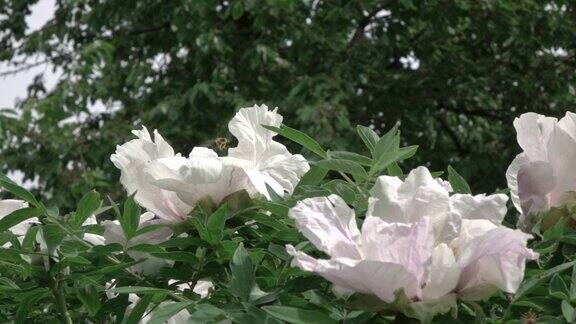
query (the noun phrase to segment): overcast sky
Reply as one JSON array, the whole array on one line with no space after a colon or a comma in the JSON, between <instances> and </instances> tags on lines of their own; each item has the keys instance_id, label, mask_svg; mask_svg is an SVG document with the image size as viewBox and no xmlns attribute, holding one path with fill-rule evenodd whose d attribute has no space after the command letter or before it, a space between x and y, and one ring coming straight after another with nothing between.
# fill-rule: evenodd
<instances>
[{"instance_id":1,"label":"overcast sky","mask_svg":"<svg viewBox=\"0 0 576 324\"><path fill-rule=\"evenodd\" d=\"M49 89L56 83L58 76L52 72L52 66L49 64L44 64L25 71L4 77L0 77L0 108L13 107L15 102L19 98L25 98L27 86L31 84L34 78L37 74L44 73L44 77L46 88ZM53 17L55 8L55 0L40 0L37 4L33 6L31 15L26 18L28 28L27 32L31 32L40 28L49 20ZM0 63L0 73L12 70L15 68L4 64Z\"/></svg>"}]
</instances>

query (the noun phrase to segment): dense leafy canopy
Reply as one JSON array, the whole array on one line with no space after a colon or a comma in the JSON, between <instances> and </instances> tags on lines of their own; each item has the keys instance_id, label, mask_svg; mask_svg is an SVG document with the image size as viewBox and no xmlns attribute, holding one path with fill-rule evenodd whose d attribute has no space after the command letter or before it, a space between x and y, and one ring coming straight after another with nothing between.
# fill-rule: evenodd
<instances>
[{"instance_id":1,"label":"dense leafy canopy","mask_svg":"<svg viewBox=\"0 0 576 324\"><path fill-rule=\"evenodd\" d=\"M359 146L352 125L372 125L379 133L400 121L405 143L420 145L421 154L409 166L428 163L438 171L451 164L482 191L504 186L504 176L484 176L504 169L516 151L510 125L512 117L529 110L555 115L574 105L574 77L575 3L565 0L478 1L468 0L434 1L313 1L309 0L191 1L57 1L55 17L40 29L29 33L25 18L36 1L0 1L0 60L11 63L16 70L27 68L31 57L51 63L62 75L56 87L46 92L40 77L29 87L29 95L12 111L10 106L0 112L0 138L2 157L1 171L20 169L30 178L39 177L39 194L70 209L70 198L77 198L94 186L116 197L121 191L114 180L118 176L108 158L115 144L123 141L135 125L144 124L161 130L178 151L188 151L196 144L225 148L225 122L238 107L261 103L279 107L291 126L303 130L335 151ZM87 108L96 103L111 109L96 113Z\"/></svg>"}]
</instances>

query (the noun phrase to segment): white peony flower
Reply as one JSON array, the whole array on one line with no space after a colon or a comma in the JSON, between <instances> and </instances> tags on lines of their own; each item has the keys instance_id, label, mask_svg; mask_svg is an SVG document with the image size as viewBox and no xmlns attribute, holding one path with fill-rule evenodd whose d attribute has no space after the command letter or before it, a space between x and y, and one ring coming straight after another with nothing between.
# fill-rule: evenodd
<instances>
[{"instance_id":1,"label":"white peony flower","mask_svg":"<svg viewBox=\"0 0 576 324\"><path fill-rule=\"evenodd\" d=\"M121 245L126 249L141 244L158 244L166 241L171 237L173 233L171 229L167 227L163 227L150 231L127 240L125 236L122 227L116 219L115 221L103 221L102 224L105 229L104 236L105 244L110 244L117 243ZM133 266L131 270L147 275L156 273L162 267L173 264L173 262L167 260L154 257L145 252L131 250L126 253L135 260L147 259ZM161 224L163 221L154 219L154 214L147 212L140 216L140 223L139 228L143 228L149 225Z\"/></svg>"},{"instance_id":2,"label":"white peony flower","mask_svg":"<svg viewBox=\"0 0 576 324\"><path fill-rule=\"evenodd\" d=\"M225 197L235 192L245 189L251 196L260 195L270 199L267 185L277 194L282 196L286 193L291 194L302 176L310 169L307 162L301 155L289 153L285 146L273 140L274 133L266 129L262 125L280 126L282 117L274 111L269 111L267 106L263 105L249 108L242 108L229 123L230 132L238 139L238 147L230 148L228 156L220 157L211 149L200 147L194 148L188 158L177 156L171 156L157 159L151 162L144 170L153 185L176 193L177 197L192 207L200 200L204 198L210 198L215 204L219 204Z\"/></svg>"},{"instance_id":3,"label":"white peony flower","mask_svg":"<svg viewBox=\"0 0 576 324\"><path fill-rule=\"evenodd\" d=\"M538 254L527 248L527 241L531 236L520 231L510 229L500 224L506 212L507 197L503 195L449 195L447 188L433 178L427 168L421 167L412 171L404 182L398 178L385 176L379 178L371 192L368 212L360 232L357 227L353 210L338 196L305 199L290 210L289 215L294 219L298 228L311 243L331 257L327 260L318 260L287 245L287 251L294 256L292 264L306 271L314 271L344 290L375 295L387 303L393 303L400 288L412 302L413 311L422 315L435 310L447 311L456 299L477 300L488 297L497 290L514 293L522 281L526 260L536 259Z\"/></svg>"},{"instance_id":4,"label":"white peony flower","mask_svg":"<svg viewBox=\"0 0 576 324\"><path fill-rule=\"evenodd\" d=\"M247 190L250 194L260 194L270 199L266 184L278 195L282 196L286 193L291 194L301 178L310 168L305 158L298 154L292 155L285 146L273 140L275 133L266 129L262 125L280 127L283 117L277 113L277 108L270 111L266 105L256 106L248 108L241 108L229 123L229 130L238 139L238 147L230 148L226 159L243 170L248 179Z\"/></svg>"},{"instance_id":5,"label":"white peony flower","mask_svg":"<svg viewBox=\"0 0 576 324\"><path fill-rule=\"evenodd\" d=\"M156 130L153 141L147 129L143 126L142 130L132 132L138 137L116 148L116 153L111 156L111 160L117 168L121 170L121 176L120 181L130 195L136 191L135 200L142 206L159 217L168 221L175 222L184 220L192 209L192 207L182 202L175 193L161 188L151 183L150 178L144 170L148 165L158 159L173 157L179 157L179 155L175 155L172 148L162 137Z\"/></svg>"},{"instance_id":6,"label":"white peony flower","mask_svg":"<svg viewBox=\"0 0 576 324\"><path fill-rule=\"evenodd\" d=\"M576 191L576 175L573 171L573 167L576 163L576 114L567 112L564 118L559 120L534 113L527 113L514 120L514 126L517 132L517 140L523 151L513 160L506 173L508 185L511 191L512 200L515 206L523 215L521 221L525 221L528 215L547 211L552 207L573 206L575 202L574 191Z\"/></svg>"}]
</instances>

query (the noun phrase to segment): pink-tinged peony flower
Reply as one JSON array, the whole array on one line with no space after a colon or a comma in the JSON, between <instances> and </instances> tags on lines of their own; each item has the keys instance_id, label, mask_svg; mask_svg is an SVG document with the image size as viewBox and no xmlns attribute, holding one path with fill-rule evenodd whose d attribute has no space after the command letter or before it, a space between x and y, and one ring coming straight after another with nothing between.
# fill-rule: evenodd
<instances>
[{"instance_id":1,"label":"pink-tinged peony flower","mask_svg":"<svg viewBox=\"0 0 576 324\"><path fill-rule=\"evenodd\" d=\"M105 229L103 236L105 240L105 244L111 244L116 243L122 245L126 250L140 244L158 244L167 241L173 235L173 231L168 227L161 227L134 237L128 240L124 234L122 227L118 221L102 221L102 225ZM129 250L128 255L137 261L144 259L146 260L137 264L132 267L133 271L139 272L147 275L156 273L161 268L165 266L169 266L174 263L167 260L154 257L145 252ZM147 212L140 216L140 222L139 229L147 226L165 223L163 220L154 219L154 214Z\"/></svg>"},{"instance_id":2,"label":"pink-tinged peony flower","mask_svg":"<svg viewBox=\"0 0 576 324\"><path fill-rule=\"evenodd\" d=\"M573 206L575 201L574 193L576 189L576 174L573 170L573 166L576 165L576 114L567 111L566 116L559 120L555 118L543 116L535 113L527 113L514 120L514 126L517 132L517 140L523 151L513 160L506 173L508 185L511 191L512 200L515 206L523 215L521 221L526 223L528 215L547 211L552 207Z\"/></svg>"},{"instance_id":3,"label":"pink-tinged peony flower","mask_svg":"<svg viewBox=\"0 0 576 324\"><path fill-rule=\"evenodd\" d=\"M111 160L117 168L121 170L121 176L120 181L130 195L136 192L135 199L140 205L161 218L171 222L183 221L192 209L192 207L186 204L178 197L176 193L163 189L151 183L150 178L144 170L149 164L158 159L179 156L174 154L174 150L162 137L156 130L154 133L154 141L147 130L144 126L141 131L132 131L138 137L122 145L117 146L116 153L111 156Z\"/></svg>"},{"instance_id":4,"label":"pink-tinged peony flower","mask_svg":"<svg viewBox=\"0 0 576 324\"><path fill-rule=\"evenodd\" d=\"M386 303L393 303L400 289L411 301L412 316L426 317L435 312L444 312L454 305L456 299L477 300L488 297L497 290L514 293L522 281L526 261L538 258L537 254L527 248L527 241L531 236L520 231L507 228L500 224L506 212L507 197L503 195L469 195L455 194L450 196L447 188L433 178L427 168L422 167L412 170L404 182L396 177L383 176L378 179L371 193L367 215L362 226L362 231L358 230L353 212L339 196L305 199L292 208L289 214L295 221L297 227L312 244L331 257L327 260L316 259L287 245L288 252L294 256L292 264L306 271L316 272L342 289L376 296Z\"/></svg>"}]
</instances>

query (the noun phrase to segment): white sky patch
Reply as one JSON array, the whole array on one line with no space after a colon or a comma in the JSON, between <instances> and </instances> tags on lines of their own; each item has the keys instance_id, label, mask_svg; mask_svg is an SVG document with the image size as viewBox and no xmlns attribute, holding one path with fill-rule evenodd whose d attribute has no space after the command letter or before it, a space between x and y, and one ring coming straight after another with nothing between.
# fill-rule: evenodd
<instances>
[{"instance_id":1,"label":"white sky patch","mask_svg":"<svg viewBox=\"0 0 576 324\"><path fill-rule=\"evenodd\" d=\"M41 65L13 74L4 77L0 77L0 108L13 107L17 101L26 97L28 87L33 81L35 76L39 74L43 74L44 83L47 90L51 89L58 81L59 73L53 71L53 67L49 64L41 64ZM41 0L31 7L31 14L25 18L28 26L27 33L30 33L39 29L48 21L53 18L55 10L55 0ZM11 66L4 63L0 63L0 73L14 70L19 66ZM41 61L45 58L39 56L31 60L27 63L32 63Z\"/></svg>"}]
</instances>

